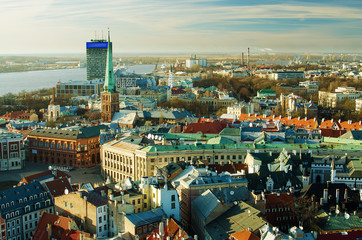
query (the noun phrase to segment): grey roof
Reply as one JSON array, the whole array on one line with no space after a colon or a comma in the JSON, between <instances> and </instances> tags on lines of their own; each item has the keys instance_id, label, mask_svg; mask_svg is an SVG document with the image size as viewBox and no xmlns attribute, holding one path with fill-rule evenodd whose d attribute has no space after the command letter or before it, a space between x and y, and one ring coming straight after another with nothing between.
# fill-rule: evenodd
<instances>
[{"instance_id":1,"label":"grey roof","mask_svg":"<svg viewBox=\"0 0 362 240\"><path fill-rule=\"evenodd\" d=\"M39 182L33 182L28 184L13 188L5 190L0 192L0 204L1 208L0 214L2 218L6 219L6 214L15 211L19 211L19 215L24 214L25 210L25 206L30 206L30 212L35 210L35 203L40 203L42 209L44 206L44 200L51 200L50 195L48 195L46 191ZM39 195L42 194L42 197ZM18 200L21 199L21 202ZM25 200L26 197L26 202Z\"/></svg>"},{"instance_id":2,"label":"grey roof","mask_svg":"<svg viewBox=\"0 0 362 240\"><path fill-rule=\"evenodd\" d=\"M209 190L207 190L198 197L193 201L192 202L192 206L198 213L201 218L205 221L219 204L221 203L217 197Z\"/></svg>"},{"instance_id":3,"label":"grey roof","mask_svg":"<svg viewBox=\"0 0 362 240\"><path fill-rule=\"evenodd\" d=\"M91 192L82 191L82 197L87 196L87 201L96 207L100 207L101 206L107 205L108 201L108 199L104 197L103 197L98 193L93 191Z\"/></svg>"},{"instance_id":4,"label":"grey roof","mask_svg":"<svg viewBox=\"0 0 362 240\"><path fill-rule=\"evenodd\" d=\"M250 228L250 231L253 232L257 230L261 227L267 223L259 216L260 211L252 207L245 202L241 202L236 205L232 207L218 218L206 225L205 229L211 237L213 239L228 239L229 236L234 233L240 231Z\"/></svg>"},{"instance_id":5,"label":"grey roof","mask_svg":"<svg viewBox=\"0 0 362 240\"><path fill-rule=\"evenodd\" d=\"M147 211L138 213L127 215L124 217L126 218L136 226L136 227L146 225L152 223L161 221L161 220L164 214L165 215L164 211L160 208L156 208L158 209L154 209Z\"/></svg>"},{"instance_id":6,"label":"grey roof","mask_svg":"<svg viewBox=\"0 0 362 240\"><path fill-rule=\"evenodd\" d=\"M95 137L100 135L100 130L103 129L107 129L108 127L104 125L97 125L99 126L86 127L75 130L57 129L48 129L42 128L36 129L30 132L28 136L37 136L50 137L54 137L68 139L73 139L90 138Z\"/></svg>"},{"instance_id":7,"label":"grey roof","mask_svg":"<svg viewBox=\"0 0 362 240\"><path fill-rule=\"evenodd\" d=\"M339 138L350 139L358 140L362 140L362 131L352 130L354 131L349 131L339 137Z\"/></svg>"}]
</instances>

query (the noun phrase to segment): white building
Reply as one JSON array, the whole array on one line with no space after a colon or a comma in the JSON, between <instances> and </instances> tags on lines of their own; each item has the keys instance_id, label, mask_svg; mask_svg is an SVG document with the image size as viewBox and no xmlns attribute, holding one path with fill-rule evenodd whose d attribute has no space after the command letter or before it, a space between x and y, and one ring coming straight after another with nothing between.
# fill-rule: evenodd
<instances>
[{"instance_id":1,"label":"white building","mask_svg":"<svg viewBox=\"0 0 362 240\"><path fill-rule=\"evenodd\" d=\"M227 107L227 114L233 114L237 116L238 117L243 113L253 114L254 112L254 105L252 104L247 103L243 102L239 102L239 103L233 105L229 107Z\"/></svg>"},{"instance_id":2,"label":"white building","mask_svg":"<svg viewBox=\"0 0 362 240\"><path fill-rule=\"evenodd\" d=\"M25 158L25 151L23 141L23 135L21 134L15 133L0 129L0 171L17 170L22 168Z\"/></svg>"},{"instance_id":3,"label":"white building","mask_svg":"<svg viewBox=\"0 0 362 240\"><path fill-rule=\"evenodd\" d=\"M52 104L48 105L48 113L47 111L48 117L48 121L56 121L60 116L60 105L57 105Z\"/></svg>"},{"instance_id":4,"label":"white building","mask_svg":"<svg viewBox=\"0 0 362 240\"><path fill-rule=\"evenodd\" d=\"M354 100L358 99L362 97L362 91L358 91L353 87L339 87L334 91L336 92L331 92L319 91L318 93L319 97L319 101L318 104L322 106L334 108L336 107L338 103L339 103L345 99L349 99Z\"/></svg>"},{"instance_id":5,"label":"white building","mask_svg":"<svg viewBox=\"0 0 362 240\"><path fill-rule=\"evenodd\" d=\"M356 99L356 110L357 112L361 112L362 110L362 98L358 98L360 99Z\"/></svg>"},{"instance_id":6,"label":"white building","mask_svg":"<svg viewBox=\"0 0 362 240\"><path fill-rule=\"evenodd\" d=\"M107 237L108 235L108 206L106 205L100 205L102 206L97 206L96 211L96 217L97 221L96 226L97 226L96 233L97 237Z\"/></svg>"},{"instance_id":7,"label":"white building","mask_svg":"<svg viewBox=\"0 0 362 240\"><path fill-rule=\"evenodd\" d=\"M142 177L141 179L140 190L145 194L149 196L148 198L150 206L153 208L162 208L168 218L171 217L178 221L181 221L180 204L178 195L176 190L172 186L171 184L167 182L161 185L158 181L158 176L152 177Z\"/></svg>"},{"instance_id":8,"label":"white building","mask_svg":"<svg viewBox=\"0 0 362 240\"><path fill-rule=\"evenodd\" d=\"M186 60L186 68L191 68L195 65L199 65L201 67L207 67L207 59L200 59L196 58L196 55L193 56L189 59Z\"/></svg>"}]
</instances>

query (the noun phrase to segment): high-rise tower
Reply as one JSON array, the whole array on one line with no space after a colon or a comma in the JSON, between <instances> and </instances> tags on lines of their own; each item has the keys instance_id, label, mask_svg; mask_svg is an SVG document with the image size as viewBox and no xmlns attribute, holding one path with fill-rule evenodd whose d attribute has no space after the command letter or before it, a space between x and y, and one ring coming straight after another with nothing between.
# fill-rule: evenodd
<instances>
[{"instance_id":1,"label":"high-rise tower","mask_svg":"<svg viewBox=\"0 0 362 240\"><path fill-rule=\"evenodd\" d=\"M87 67L87 80L102 79L104 79L105 75L105 71L106 65L108 43L107 40L103 39L92 39L91 42L87 42L86 45Z\"/></svg>"},{"instance_id":2,"label":"high-rise tower","mask_svg":"<svg viewBox=\"0 0 362 240\"><path fill-rule=\"evenodd\" d=\"M112 44L110 41L110 34L108 31L108 38L107 53L105 71L105 76L104 74L105 81L101 95L101 103L102 107L101 112L101 121L105 123L110 123L114 114L114 113L119 111L119 93L116 91L115 80L113 69Z\"/></svg>"}]
</instances>

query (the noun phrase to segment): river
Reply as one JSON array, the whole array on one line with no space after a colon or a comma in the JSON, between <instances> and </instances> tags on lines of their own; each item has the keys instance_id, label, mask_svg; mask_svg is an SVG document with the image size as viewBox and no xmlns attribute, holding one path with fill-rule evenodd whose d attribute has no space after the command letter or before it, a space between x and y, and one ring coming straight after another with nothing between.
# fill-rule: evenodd
<instances>
[{"instance_id":1,"label":"river","mask_svg":"<svg viewBox=\"0 0 362 240\"><path fill-rule=\"evenodd\" d=\"M22 72L0 73L0 96L10 93L16 94L22 91L29 91L38 90L44 88L48 88L55 87L56 83L60 81L62 82L66 82L71 80L76 81L86 81L86 68L78 68L76 69L62 69L52 70L30 71ZM139 65L128 66L127 72L143 74L151 73L154 69L155 65L149 64Z\"/></svg>"}]
</instances>

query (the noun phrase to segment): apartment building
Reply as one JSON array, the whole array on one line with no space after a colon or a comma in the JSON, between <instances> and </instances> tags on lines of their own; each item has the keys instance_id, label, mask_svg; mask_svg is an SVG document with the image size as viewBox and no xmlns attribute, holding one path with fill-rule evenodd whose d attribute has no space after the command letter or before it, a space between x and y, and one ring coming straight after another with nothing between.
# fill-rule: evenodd
<instances>
[{"instance_id":1,"label":"apartment building","mask_svg":"<svg viewBox=\"0 0 362 240\"><path fill-rule=\"evenodd\" d=\"M203 161L213 164L226 163L230 161L235 162L241 162L245 157L250 146L246 144L204 144L196 143L192 145L162 145L144 146L119 140L115 140L104 144L101 148L101 156L102 174L105 179L109 178L111 182L118 182L124 179L129 178L134 181L139 180L145 176L154 176L157 171L154 167L161 168L172 162L184 161L188 162Z\"/></svg>"},{"instance_id":2,"label":"apartment building","mask_svg":"<svg viewBox=\"0 0 362 240\"><path fill-rule=\"evenodd\" d=\"M319 91L318 94L319 99L318 104L319 105L324 107L335 108L338 104L339 103L346 99L350 99L354 101L362 97L362 91L358 91L353 87L339 87L333 92Z\"/></svg>"},{"instance_id":3,"label":"apartment building","mask_svg":"<svg viewBox=\"0 0 362 240\"><path fill-rule=\"evenodd\" d=\"M80 223L80 226L88 232L97 236L98 237L107 237L109 228L108 221L108 199L100 195L94 191L93 187L89 186L89 191L82 191L74 192L67 194L55 197L54 202L56 212L63 216L69 216L74 219L78 223Z\"/></svg>"},{"instance_id":4,"label":"apartment building","mask_svg":"<svg viewBox=\"0 0 362 240\"><path fill-rule=\"evenodd\" d=\"M23 135L21 134L16 133L0 129L0 171L17 170L22 168L24 164L25 156L25 151L23 143Z\"/></svg>"},{"instance_id":5,"label":"apartment building","mask_svg":"<svg viewBox=\"0 0 362 240\"><path fill-rule=\"evenodd\" d=\"M4 224L0 224L0 231L2 234L0 239L27 240L32 238L32 234L38 223L40 216L40 212L44 210L49 213L54 213L53 203L51 197L39 182L33 182L28 184L6 190L0 192L0 219Z\"/></svg>"},{"instance_id":6,"label":"apartment building","mask_svg":"<svg viewBox=\"0 0 362 240\"><path fill-rule=\"evenodd\" d=\"M63 165L75 167L88 167L96 165L100 162L99 149L99 137L101 129L105 129L108 127L100 124L99 126L69 129L36 129L29 133L28 137L29 145L29 161L40 162L51 164Z\"/></svg>"}]
</instances>

